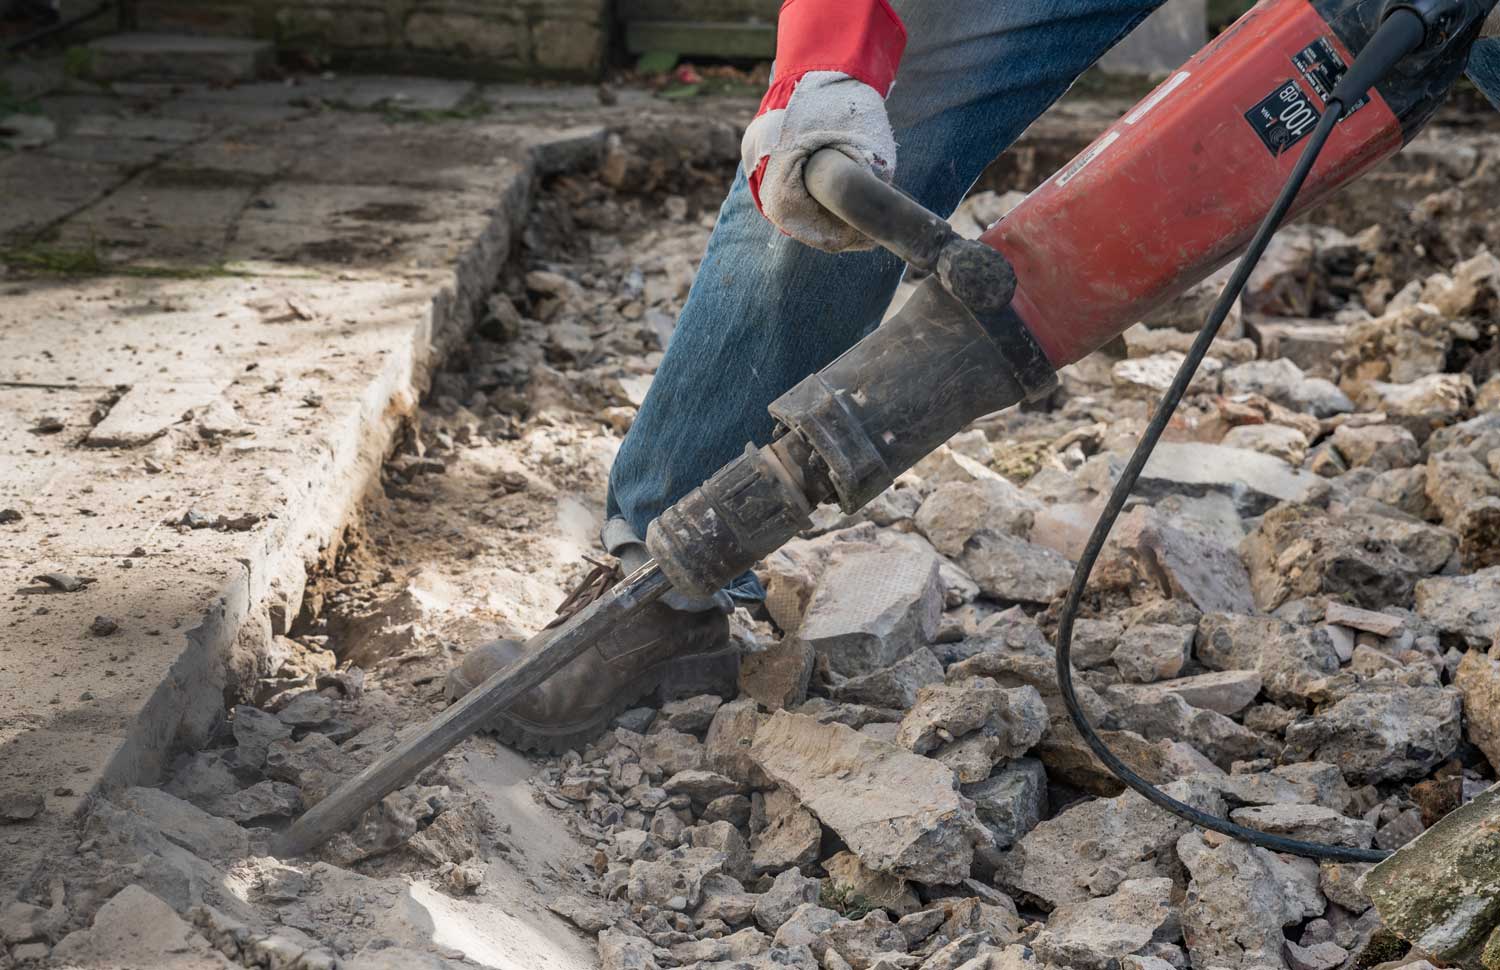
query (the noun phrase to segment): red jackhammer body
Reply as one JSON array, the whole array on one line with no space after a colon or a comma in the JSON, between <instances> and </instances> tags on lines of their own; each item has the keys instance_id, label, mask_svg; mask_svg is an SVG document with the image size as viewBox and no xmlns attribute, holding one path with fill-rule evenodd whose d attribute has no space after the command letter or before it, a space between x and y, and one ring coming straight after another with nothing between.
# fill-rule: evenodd
<instances>
[{"instance_id":1,"label":"red jackhammer body","mask_svg":"<svg viewBox=\"0 0 1500 970\"><path fill-rule=\"evenodd\" d=\"M981 238L1005 254L1017 273L1014 309L1055 366L1076 361L1147 315L1150 310L1204 278L1242 250L1286 180L1298 153L1295 149L1316 125L1332 89L1376 26L1382 5L1354 0L1274 0L1260 4L1188 62ZM1415 77L1396 76L1382 82L1340 122L1298 198L1294 213L1309 208L1399 150L1427 121L1460 73L1465 60L1456 57Z\"/></svg>"}]
</instances>

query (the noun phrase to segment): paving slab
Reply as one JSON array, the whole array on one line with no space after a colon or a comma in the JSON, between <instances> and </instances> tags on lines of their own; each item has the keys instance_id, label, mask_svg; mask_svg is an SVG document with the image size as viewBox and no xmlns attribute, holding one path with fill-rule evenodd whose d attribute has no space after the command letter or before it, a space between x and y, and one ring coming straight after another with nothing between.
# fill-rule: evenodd
<instances>
[{"instance_id":1,"label":"paving slab","mask_svg":"<svg viewBox=\"0 0 1500 970\"><path fill-rule=\"evenodd\" d=\"M53 238L65 247L104 250L107 257L153 263L170 262L208 266L222 262L231 224L248 202L255 187L217 175L209 179L155 167L135 177L107 197L71 218Z\"/></svg>"},{"instance_id":2,"label":"paving slab","mask_svg":"<svg viewBox=\"0 0 1500 970\"><path fill-rule=\"evenodd\" d=\"M49 157L33 153L17 153L0 159L0 197L7 201L0 209L0 239L14 240L34 234L105 196L129 178L129 169L118 165L87 161L73 161Z\"/></svg>"}]
</instances>

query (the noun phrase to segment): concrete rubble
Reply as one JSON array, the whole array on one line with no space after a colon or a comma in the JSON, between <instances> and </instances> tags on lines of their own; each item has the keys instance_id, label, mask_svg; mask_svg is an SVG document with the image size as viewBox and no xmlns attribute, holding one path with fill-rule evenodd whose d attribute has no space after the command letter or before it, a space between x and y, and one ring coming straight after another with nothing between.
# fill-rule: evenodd
<instances>
[{"instance_id":1,"label":"concrete rubble","mask_svg":"<svg viewBox=\"0 0 1500 970\"><path fill-rule=\"evenodd\" d=\"M821 510L812 529L758 567L769 600L733 616L741 669L713 692L644 697L594 742L557 757L524 759L480 736L467 742L306 860L270 857L273 835L438 709L442 673L484 638L535 632L593 552L610 460L639 406L690 285L734 156L735 126L656 123L629 142L607 134L588 167L541 179L511 262L491 281L474 335L440 368L360 517L287 615L267 616L267 655L154 784L121 785L88 804L64 863L0 903L0 966L119 960L153 966L603 968L607 970L1346 970L1436 962L1500 968L1500 867L1492 836L1500 745L1500 487L1499 264L1449 227L1339 208L1283 233L1146 473L1096 571L1074 644L1075 679L1086 714L1125 761L1191 805L1279 835L1400 850L1379 868L1302 860L1204 834L1117 784L1083 743L1052 681L1057 611L1083 540L1198 320L1201 292L1159 312L1119 343L1068 369L1050 400L980 419L857 515ZM222 381L175 384L170 406L133 384L139 404L78 431L94 447L154 450L186 433L219 449L244 438ZM1498 188L1487 169L1462 175L1419 154L1409 212L1443 178L1477 197ZM35 565L48 603L86 597L105 569ZM185 535L233 533L238 515L181 498L169 527ZM28 792L0 797L0 846L53 808ZM71 620L91 645L128 637L137 618L90 609ZM980 192L957 217L979 226L1003 209L1000 195ZM706 156L644 152L651 139L678 146L696 131ZM52 426L37 409L24 434ZM117 628L86 635L95 614Z\"/></svg>"}]
</instances>

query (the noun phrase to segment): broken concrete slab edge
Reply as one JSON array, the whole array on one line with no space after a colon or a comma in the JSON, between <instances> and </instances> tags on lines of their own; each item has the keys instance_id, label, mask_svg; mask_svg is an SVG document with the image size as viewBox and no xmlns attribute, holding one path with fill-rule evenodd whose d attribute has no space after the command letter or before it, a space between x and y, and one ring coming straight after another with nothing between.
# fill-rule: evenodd
<instances>
[{"instance_id":1,"label":"broken concrete slab edge","mask_svg":"<svg viewBox=\"0 0 1500 970\"><path fill-rule=\"evenodd\" d=\"M443 356L466 339L478 322L494 280L507 262L533 203L537 179L594 163L604 151L607 129L597 126L556 132L556 137L527 144L522 164L499 193L483 229L456 258L451 279L434 291L428 312L414 322L410 342L402 342L358 397L359 409L345 425L325 438L324 461L308 475L309 488L288 490L288 508L259 539L260 560L239 558L231 581L216 594L197 625L184 633L186 647L133 720L131 729L107 761L90 795L158 781L172 754L202 745L223 711L224 660L237 650L261 656L269 649L274 635L269 612L278 598L286 616L296 615L310 566L337 556L344 531L370 489L378 487L381 467L398 442L398 431L414 412ZM87 814L94 799L83 798L72 821ZM16 874L18 883L29 881L35 873Z\"/></svg>"}]
</instances>

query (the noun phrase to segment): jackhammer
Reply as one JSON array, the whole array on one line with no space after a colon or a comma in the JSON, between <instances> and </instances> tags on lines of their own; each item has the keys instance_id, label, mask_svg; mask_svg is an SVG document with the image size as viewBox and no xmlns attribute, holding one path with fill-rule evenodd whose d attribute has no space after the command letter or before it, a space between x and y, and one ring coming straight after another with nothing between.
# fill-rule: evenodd
<instances>
[{"instance_id":1,"label":"jackhammer","mask_svg":"<svg viewBox=\"0 0 1500 970\"><path fill-rule=\"evenodd\" d=\"M1243 256L1116 485L1079 562L1059 620L1056 657L1059 688L1076 726L1101 761L1126 784L1162 807L1207 828L1278 851L1348 861L1376 861L1386 853L1300 841L1252 830L1172 799L1110 753L1081 711L1072 686L1071 637L1089 574L1134 483L1275 229L1400 150L1422 130L1459 78L1495 0L1262 0L977 240L963 240L939 217L835 150L816 152L803 173L810 193L822 206L927 275L901 310L827 367L803 380L769 406L778 425L772 442L746 451L662 514L647 531L652 560L556 630L542 634L523 658L493 676L305 813L280 839L278 855L301 855L346 827L516 699L582 654L602 631L674 588L703 595L718 589L807 528L813 508L830 501L852 514L975 418L1051 393L1059 367L1077 361L1243 252Z\"/></svg>"}]
</instances>

